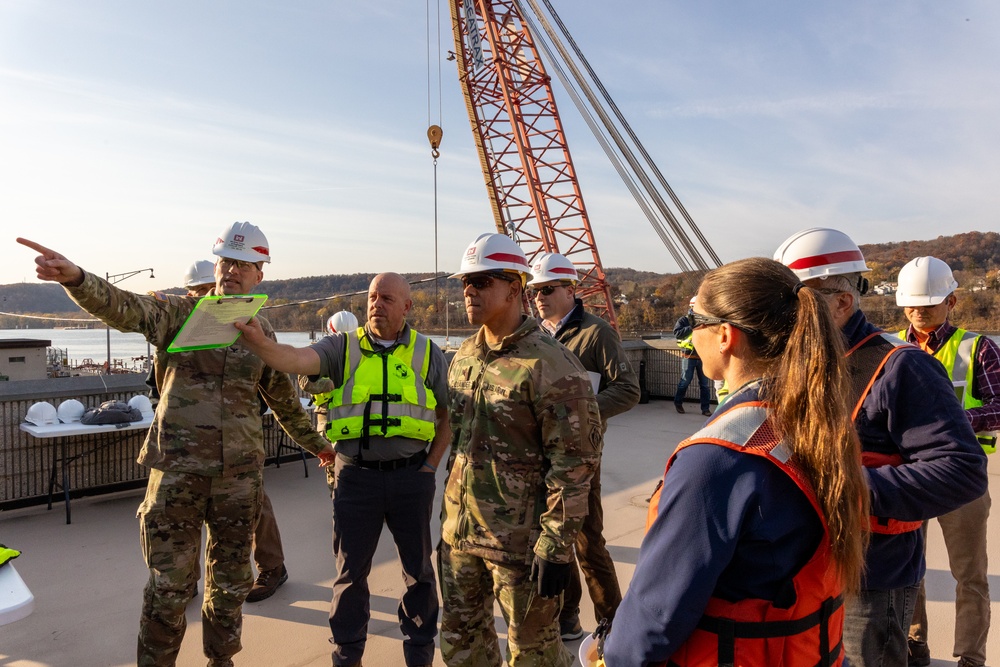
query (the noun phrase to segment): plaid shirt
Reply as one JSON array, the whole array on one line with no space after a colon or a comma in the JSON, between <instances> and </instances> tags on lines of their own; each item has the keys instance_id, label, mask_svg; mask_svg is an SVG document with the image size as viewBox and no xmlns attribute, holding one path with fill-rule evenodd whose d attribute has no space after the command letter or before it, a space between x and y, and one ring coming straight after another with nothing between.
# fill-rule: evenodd
<instances>
[{"instance_id":1,"label":"plaid shirt","mask_svg":"<svg viewBox=\"0 0 1000 667\"><path fill-rule=\"evenodd\" d=\"M973 362L973 379L972 396L984 404L980 407L966 410L966 414L969 418L974 430L978 432L1000 430L1000 347L988 337L982 336L978 344L976 357ZM930 333L923 347L934 354L958 329L946 320L942 325ZM919 345L911 324L906 331L906 341Z\"/></svg>"}]
</instances>

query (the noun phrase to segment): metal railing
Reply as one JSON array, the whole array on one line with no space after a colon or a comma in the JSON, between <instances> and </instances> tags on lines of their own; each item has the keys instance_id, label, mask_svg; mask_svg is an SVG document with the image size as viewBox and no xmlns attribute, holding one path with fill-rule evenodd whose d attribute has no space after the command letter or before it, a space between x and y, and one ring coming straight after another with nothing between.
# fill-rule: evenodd
<instances>
[{"instance_id":1,"label":"metal railing","mask_svg":"<svg viewBox=\"0 0 1000 667\"><path fill-rule=\"evenodd\" d=\"M47 503L50 479L57 454L56 439L38 440L18 429L30 405L43 399L57 406L63 399L76 398L89 408L108 400L127 400L134 395L147 392L144 374L99 375L32 381L0 382L0 510ZM149 470L135 462L146 434L142 429L74 438L67 442L67 457L72 459L69 469L69 487L73 498L144 486ZM626 341L624 345L630 361L641 376L644 386L644 396L654 399L672 398L680 376L681 360L678 351L659 341ZM279 451L283 433L270 414L264 417L264 440L267 464L297 461L300 455L285 447ZM697 386L688 389L688 399L697 398Z\"/></svg>"}]
</instances>

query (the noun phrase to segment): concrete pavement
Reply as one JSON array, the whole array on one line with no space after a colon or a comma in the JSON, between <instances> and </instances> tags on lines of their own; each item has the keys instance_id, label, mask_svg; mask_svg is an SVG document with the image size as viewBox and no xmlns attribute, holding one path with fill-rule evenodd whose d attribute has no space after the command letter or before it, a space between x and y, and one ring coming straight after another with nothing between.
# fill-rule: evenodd
<instances>
[{"instance_id":1,"label":"concrete pavement","mask_svg":"<svg viewBox=\"0 0 1000 667\"><path fill-rule=\"evenodd\" d=\"M140 555L135 511L142 497L141 491L73 501L73 523L67 526L58 504L50 513L43 506L0 514L0 541L23 551L16 568L36 596L36 609L30 617L0 628L0 667L116 666L134 664L137 626L142 590L147 574ZM304 478L300 463L267 468L264 480L281 529L290 578L270 600L244 606L243 651L235 657L236 665L251 667L321 666L330 664L327 619L332 579L330 505L323 473L310 462L310 477ZM693 410L677 416L670 401L655 401L611 420L606 438L603 477L606 537L624 589L632 575L642 537L647 499L661 474L668 455L679 441L697 429L705 420ZM386 530L377 552L370 581L372 595L369 639L364 662L367 667L402 666L402 638L395 613L403 583L391 537ZM928 535L928 584L932 667L956 664L951 656L954 590L939 529L933 521ZM182 667L204 665L198 601L189 606L187 631L178 662ZM989 568L994 619L1000 619L1000 558ZM990 456L990 485L993 498L1000 497L1000 455ZM1000 630L991 632L987 663L1000 667ZM992 554L1000 542L1000 521L995 510L988 526ZM586 630L595 628L592 607L585 593L581 619ZM503 620L497 608L497 625L503 639ZM445 471L438 470L438 500Z\"/></svg>"}]
</instances>

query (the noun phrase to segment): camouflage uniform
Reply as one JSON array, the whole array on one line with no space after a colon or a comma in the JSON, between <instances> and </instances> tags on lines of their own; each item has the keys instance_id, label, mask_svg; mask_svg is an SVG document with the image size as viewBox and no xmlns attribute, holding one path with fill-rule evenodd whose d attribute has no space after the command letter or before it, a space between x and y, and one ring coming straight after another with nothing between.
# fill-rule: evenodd
<instances>
[{"instance_id":1,"label":"camouflage uniform","mask_svg":"<svg viewBox=\"0 0 1000 667\"><path fill-rule=\"evenodd\" d=\"M288 375L273 371L239 342L226 348L162 355L156 366L156 384L161 390L161 398L137 462L153 469L139 512L142 550L150 573L144 596L137 650L138 665L173 665L185 630L185 606L195 592L202 523L207 525L206 586L202 611L204 651L211 665L232 665L231 656L240 650L241 606L252 585L250 550L252 530L260 504L262 468L265 456L258 396L259 390L282 426L295 442L315 453L324 449L326 442L315 432ZM81 286L65 288L76 304L120 331L142 333L159 351L167 347L198 301L187 297L158 294L145 296L124 291L87 272ZM275 337L269 323L260 320L266 334Z\"/></svg>"},{"instance_id":2,"label":"camouflage uniform","mask_svg":"<svg viewBox=\"0 0 1000 667\"><path fill-rule=\"evenodd\" d=\"M536 319L529 318L494 351L485 342L482 331L464 342L450 365L451 414L453 438L442 511L442 545L439 552L439 569L444 607L441 628L441 650L447 664L495 667L501 664L492 611L494 597L499 600L508 628L508 662L513 665L570 665L574 659L560 641L557 619L560 600L537 597L528 576L534 555L558 564L572 561L575 537L586 515L589 481L598 460L601 443L600 417L590 383L579 361L565 348L540 331Z\"/></svg>"},{"instance_id":3,"label":"camouflage uniform","mask_svg":"<svg viewBox=\"0 0 1000 667\"><path fill-rule=\"evenodd\" d=\"M310 380L309 376L300 376L298 382L301 390L313 395L317 395L332 392L335 388L333 381L328 378L319 378L315 380ZM325 436L325 433L328 421L328 408L320 405L316 405L314 410L317 432ZM332 496L334 488L334 466L327 466L325 469L328 486Z\"/></svg>"},{"instance_id":4,"label":"camouflage uniform","mask_svg":"<svg viewBox=\"0 0 1000 667\"><path fill-rule=\"evenodd\" d=\"M637 404L640 398L640 389L637 377L628 361L618 333L604 320L585 311L581 300L576 298L576 304L559 329L550 333L576 356L587 371L600 375L597 398L602 424L602 434L606 431L608 419L629 410ZM608 552L603 534L603 510L601 498L600 462L591 480L588 502L589 511L576 540L576 556L583 571L598 621L604 618L612 619L622 599L613 560ZM559 623L570 626L577 625L582 594L579 569L573 568L569 585L565 592Z\"/></svg>"}]
</instances>

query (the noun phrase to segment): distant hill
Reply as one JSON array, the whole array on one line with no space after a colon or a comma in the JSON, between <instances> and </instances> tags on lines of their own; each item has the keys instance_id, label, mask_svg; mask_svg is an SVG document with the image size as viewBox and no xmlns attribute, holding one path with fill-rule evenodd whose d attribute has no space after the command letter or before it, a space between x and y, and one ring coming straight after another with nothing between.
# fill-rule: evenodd
<instances>
[{"instance_id":1,"label":"distant hill","mask_svg":"<svg viewBox=\"0 0 1000 667\"><path fill-rule=\"evenodd\" d=\"M950 263L962 288L981 283L995 291L1000 282L1000 232L970 232L931 240L904 241L860 246L872 271L871 282L894 281L899 269L914 256L932 255ZM319 328L329 315L341 309L348 309L363 317L367 287L374 273L357 273L348 275L313 276L286 280L264 281L258 290L271 296L266 315L278 330L310 330ZM623 268L605 268L606 274L614 296L622 331L631 332L671 330L675 319L686 310L689 298L697 289L701 275L695 272L666 274ZM58 285L18 283L0 286L0 311L23 314L86 317ZM438 313L434 303L434 285L433 281L414 286L414 307L410 319L416 327L432 331L444 328L444 312ZM460 326L464 319L457 282L444 277L438 284L440 290L446 290L453 303L450 319L451 327ZM0 315L0 328L14 328L23 318ZM404 274L410 282L432 278L432 273ZM989 313L991 304L979 304L978 312ZM896 315L888 305L881 309L888 318ZM305 300L315 300L303 305L281 305ZM963 322L974 329L978 321ZM325 297L355 294L330 300ZM978 301L986 298L977 292Z\"/></svg>"}]
</instances>

